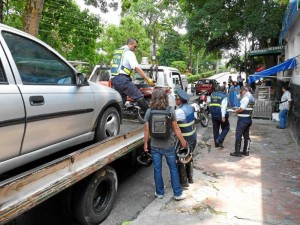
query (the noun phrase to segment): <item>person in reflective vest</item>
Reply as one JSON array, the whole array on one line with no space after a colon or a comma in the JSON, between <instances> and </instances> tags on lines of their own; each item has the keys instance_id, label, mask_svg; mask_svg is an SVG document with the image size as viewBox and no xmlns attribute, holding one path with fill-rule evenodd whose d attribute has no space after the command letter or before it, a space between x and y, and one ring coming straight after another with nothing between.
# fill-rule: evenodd
<instances>
[{"instance_id":1,"label":"person in reflective vest","mask_svg":"<svg viewBox=\"0 0 300 225\"><path fill-rule=\"evenodd\" d=\"M250 138L249 134L250 128L252 124L252 115L254 103L255 102L253 97L251 93L248 91L247 87L243 86L240 90L240 95L242 96L241 103L239 108L232 112L237 113L238 119L236 130L235 151L229 155L233 156L240 157L243 155L249 156L250 146ZM244 138L244 142L243 151L241 152L240 153L242 137Z\"/></svg>"},{"instance_id":2,"label":"person in reflective vest","mask_svg":"<svg viewBox=\"0 0 300 225\"><path fill-rule=\"evenodd\" d=\"M213 133L214 137L215 147L218 148L218 147L223 148L223 143L225 138L228 133L230 128L230 124L228 119L229 115L227 111L226 112L227 106L227 95L223 92L220 90L220 86L218 85L214 88L214 92L212 92L211 97L210 110L212 119L213 127ZM222 131L220 132L220 127Z\"/></svg>"},{"instance_id":3,"label":"person in reflective vest","mask_svg":"<svg viewBox=\"0 0 300 225\"><path fill-rule=\"evenodd\" d=\"M195 123L194 112L194 108L190 105L188 103L189 98L188 94L179 87L176 91L176 105L180 107L175 110L177 122L180 129L184 138L187 142L189 146L191 154L192 154L195 148L197 141L197 135ZM193 183L193 158L188 163L184 164L178 161L178 166L180 182L182 187L186 189L189 185L189 183Z\"/></svg>"},{"instance_id":4,"label":"person in reflective vest","mask_svg":"<svg viewBox=\"0 0 300 225\"><path fill-rule=\"evenodd\" d=\"M111 75L113 76L112 81L112 85L114 89L118 91L121 95L125 104L127 96L128 96L137 101L138 104L145 113L148 108L148 104L144 98L142 94L132 82L131 73L132 75L134 70L138 72L140 76L144 78L144 79L149 85L154 86L153 80L147 77L143 70L139 66L136 57L134 53L138 45L138 41L132 37L127 40L127 45L124 46L115 50L113 56L111 63Z\"/></svg>"}]
</instances>

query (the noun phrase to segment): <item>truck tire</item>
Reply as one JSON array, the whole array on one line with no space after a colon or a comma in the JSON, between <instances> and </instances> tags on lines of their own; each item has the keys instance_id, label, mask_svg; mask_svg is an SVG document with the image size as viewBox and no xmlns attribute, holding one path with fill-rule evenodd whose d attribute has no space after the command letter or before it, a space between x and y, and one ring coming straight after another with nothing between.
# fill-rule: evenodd
<instances>
[{"instance_id":1,"label":"truck tire","mask_svg":"<svg viewBox=\"0 0 300 225\"><path fill-rule=\"evenodd\" d=\"M104 140L107 138L114 136L116 136L120 131L120 116L118 112L115 108L111 107L105 111L100 119L99 118L98 124L96 130L94 141L97 142Z\"/></svg>"},{"instance_id":2,"label":"truck tire","mask_svg":"<svg viewBox=\"0 0 300 225\"><path fill-rule=\"evenodd\" d=\"M98 224L104 220L108 216L111 211L116 198L118 182L117 177L116 171L111 167L107 166L98 171L91 177L78 184L75 188L73 198L73 212L76 219L83 225L94 225Z\"/></svg>"}]
</instances>

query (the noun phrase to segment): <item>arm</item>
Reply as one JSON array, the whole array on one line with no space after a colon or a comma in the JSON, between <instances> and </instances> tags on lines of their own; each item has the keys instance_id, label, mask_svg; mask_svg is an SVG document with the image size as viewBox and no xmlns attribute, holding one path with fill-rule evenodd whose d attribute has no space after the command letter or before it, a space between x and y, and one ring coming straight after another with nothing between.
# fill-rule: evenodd
<instances>
[{"instance_id":1,"label":"arm","mask_svg":"<svg viewBox=\"0 0 300 225\"><path fill-rule=\"evenodd\" d=\"M181 143L181 146L185 148L187 147L187 143L184 138L179 127L177 123L177 121L172 121L172 128L177 137Z\"/></svg>"},{"instance_id":2,"label":"arm","mask_svg":"<svg viewBox=\"0 0 300 225\"><path fill-rule=\"evenodd\" d=\"M148 147L149 135L149 123L147 122L145 123L144 136L144 151L147 152L149 151Z\"/></svg>"},{"instance_id":3,"label":"arm","mask_svg":"<svg viewBox=\"0 0 300 225\"><path fill-rule=\"evenodd\" d=\"M225 122L225 118L227 105L228 104L227 99L227 97L226 97L222 100L221 105L221 110L222 118L222 122Z\"/></svg>"}]
</instances>

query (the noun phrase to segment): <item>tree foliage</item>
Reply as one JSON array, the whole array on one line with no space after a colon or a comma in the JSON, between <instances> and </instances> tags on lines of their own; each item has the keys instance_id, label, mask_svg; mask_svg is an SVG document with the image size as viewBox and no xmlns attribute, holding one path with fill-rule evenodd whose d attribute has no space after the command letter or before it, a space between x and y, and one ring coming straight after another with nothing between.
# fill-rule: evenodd
<instances>
[{"instance_id":1,"label":"tree foliage","mask_svg":"<svg viewBox=\"0 0 300 225\"><path fill-rule=\"evenodd\" d=\"M91 14L86 10L80 11L79 6L72 0L57 0L55 1L45 1L39 25L38 37L50 45L68 59L71 60L78 60L87 61L94 64L97 59L97 39L100 35L103 29L100 23L100 18ZM23 22L23 15L29 1L25 0L21 0L17 1L9 1L4 13L4 23L21 30Z\"/></svg>"},{"instance_id":2,"label":"tree foliage","mask_svg":"<svg viewBox=\"0 0 300 225\"><path fill-rule=\"evenodd\" d=\"M105 29L104 33L100 36L98 46L104 52L98 56L98 63L104 63L109 64L112 58L113 53L115 49L125 45L128 38L133 37L138 40L138 47L136 50L137 59L140 60L143 55L149 57L149 51L150 41L147 37L145 29L143 27L143 21L135 18L131 16L126 17L122 18L119 26L114 25L110 25Z\"/></svg>"},{"instance_id":3,"label":"tree foliage","mask_svg":"<svg viewBox=\"0 0 300 225\"><path fill-rule=\"evenodd\" d=\"M263 42L268 38L277 39L281 28L281 21L284 10L286 6L282 1L270 0L265 1L259 0L180 0L181 7L186 12L187 18L187 25L190 38L197 46L205 46L207 52L210 52L221 49L226 49L237 48L240 39L250 34L252 39L258 40L258 44L263 45Z\"/></svg>"},{"instance_id":4,"label":"tree foliage","mask_svg":"<svg viewBox=\"0 0 300 225\"><path fill-rule=\"evenodd\" d=\"M48 43L70 60L78 60L87 61L93 64L96 59L97 49L96 41L102 31L99 18L91 14L86 10L81 12L78 6L75 4L73 0L60 0L58 1L46 1L41 22L39 35L41 39Z\"/></svg>"}]
</instances>

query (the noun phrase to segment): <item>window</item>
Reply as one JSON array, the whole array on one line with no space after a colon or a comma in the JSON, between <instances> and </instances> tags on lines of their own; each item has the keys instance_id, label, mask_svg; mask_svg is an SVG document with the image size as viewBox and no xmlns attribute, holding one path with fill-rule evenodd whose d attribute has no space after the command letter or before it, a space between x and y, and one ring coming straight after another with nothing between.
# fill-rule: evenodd
<instances>
[{"instance_id":1,"label":"window","mask_svg":"<svg viewBox=\"0 0 300 225\"><path fill-rule=\"evenodd\" d=\"M1 60L0 63L0 83L3 83L7 81L6 78L3 67Z\"/></svg>"},{"instance_id":2,"label":"window","mask_svg":"<svg viewBox=\"0 0 300 225\"><path fill-rule=\"evenodd\" d=\"M2 34L10 50L19 71L23 84L31 84L54 85L75 85L75 74L72 68L70 67L56 55L42 45L31 40L8 32L3 32Z\"/></svg>"}]
</instances>

